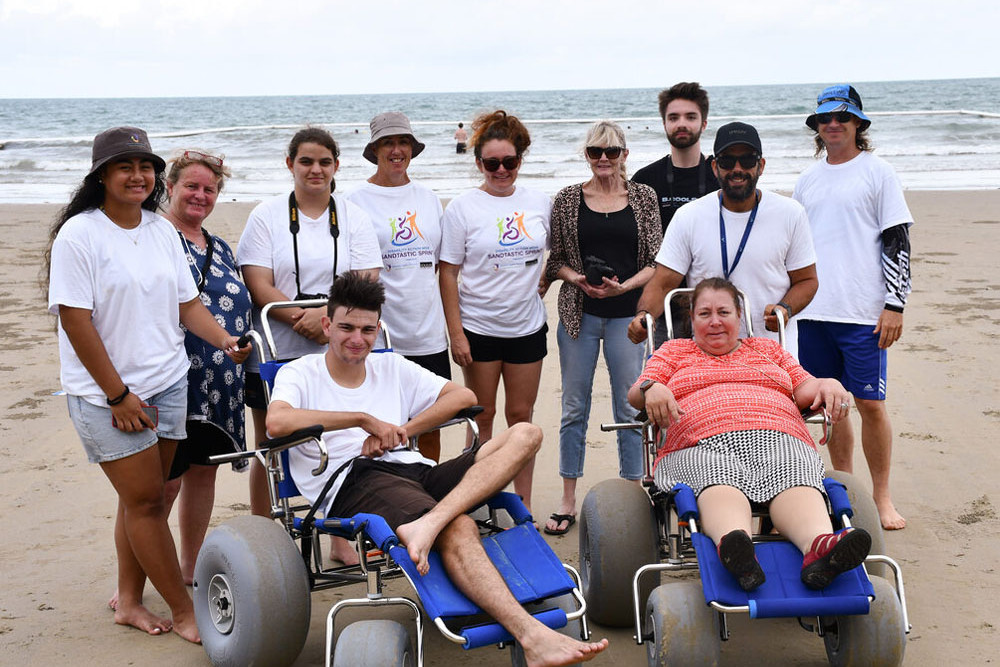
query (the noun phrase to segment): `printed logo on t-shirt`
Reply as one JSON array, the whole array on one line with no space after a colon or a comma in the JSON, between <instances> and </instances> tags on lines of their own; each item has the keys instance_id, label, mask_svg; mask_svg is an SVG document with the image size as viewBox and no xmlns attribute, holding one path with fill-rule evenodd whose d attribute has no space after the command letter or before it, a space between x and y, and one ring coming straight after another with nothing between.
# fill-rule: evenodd
<instances>
[{"instance_id":1,"label":"printed logo on t-shirt","mask_svg":"<svg viewBox=\"0 0 1000 667\"><path fill-rule=\"evenodd\" d=\"M406 211L404 214L387 218L390 226L390 245L384 247L382 255L383 265L386 271L400 270L406 268L420 268L426 266L433 267L435 260L434 253L417 224L417 211Z\"/></svg>"},{"instance_id":2,"label":"printed logo on t-shirt","mask_svg":"<svg viewBox=\"0 0 1000 667\"><path fill-rule=\"evenodd\" d=\"M424 238L417 225L416 221L417 213L408 211L403 215L389 219L391 227L391 245L399 247L409 245L418 239Z\"/></svg>"},{"instance_id":3,"label":"printed logo on t-shirt","mask_svg":"<svg viewBox=\"0 0 1000 667\"><path fill-rule=\"evenodd\" d=\"M526 238L531 239L524 225L524 212L515 212L508 216L498 218L497 227L498 225L499 244L502 246L511 246L519 244Z\"/></svg>"}]
</instances>

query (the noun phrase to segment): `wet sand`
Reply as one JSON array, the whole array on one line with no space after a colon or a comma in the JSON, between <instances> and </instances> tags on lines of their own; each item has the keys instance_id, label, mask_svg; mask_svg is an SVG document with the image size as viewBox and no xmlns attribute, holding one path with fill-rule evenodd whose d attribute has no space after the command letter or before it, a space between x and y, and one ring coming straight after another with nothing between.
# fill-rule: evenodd
<instances>
[{"instance_id":1,"label":"wet sand","mask_svg":"<svg viewBox=\"0 0 1000 667\"><path fill-rule=\"evenodd\" d=\"M906 665L986 664L1000 655L1000 637L990 601L1000 593L1000 487L997 437L1000 432L1000 386L995 369L1000 359L1000 278L996 273L995 249L1000 248L1000 191L912 192L906 194L918 224L912 229L914 293L906 310L904 336L890 352L888 404L895 438L893 486L896 505L909 521L906 530L885 535L889 553L903 565L912 631L908 637ZM0 654L9 665L208 665L204 650L170 634L156 638L114 624L106 602L116 583L112 533L116 496L97 466L88 464L66 412L65 398L52 395L59 389L57 344L37 279L55 205L0 205L0 323L4 328L0 367L9 395L0 407L0 499L4 507L0 548ZM749 659L789 665L826 665L823 641L799 629L795 620L750 621L738 618L729 623L733 638L722 645L723 664L738 665ZM534 514L541 520L557 508L561 487L557 472L560 381L553 325L535 417L547 437L536 466ZM611 420L607 376L597 372L586 472L580 484L580 500L592 484L618 473L614 437L598 430L599 422ZM466 652L426 629L427 665L507 665L510 657L492 648ZM323 665L325 615L335 600L363 593L354 587L313 594L311 631L297 665ZM248 512L247 476L221 470L212 525ZM592 664L645 665L645 650L633 642L631 629L592 628L596 637L608 636L612 646ZM251 204L220 204L207 227L235 244ZM562 559L577 565L578 526L565 537L547 538ZM154 612L167 614L166 605L150 586L145 601ZM854 460L864 484L870 484L860 450ZM554 288L546 298L551 326L556 316ZM456 453L461 445L451 436L445 440L445 456ZM393 582L389 591L408 595L405 583Z\"/></svg>"}]
</instances>

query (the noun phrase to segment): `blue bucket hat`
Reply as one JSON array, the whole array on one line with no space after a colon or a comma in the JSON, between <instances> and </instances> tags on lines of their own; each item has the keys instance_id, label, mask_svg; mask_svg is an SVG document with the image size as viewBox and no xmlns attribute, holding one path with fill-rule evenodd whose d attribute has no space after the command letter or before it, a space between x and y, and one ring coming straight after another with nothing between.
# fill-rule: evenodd
<instances>
[{"instance_id":1,"label":"blue bucket hat","mask_svg":"<svg viewBox=\"0 0 1000 667\"><path fill-rule=\"evenodd\" d=\"M870 126L871 121L862 111L863 106L860 96L853 86L846 84L842 84L828 87L821 92L817 98L817 108L814 113L807 118L805 122L810 129L816 131L818 124L816 118L817 114L844 111L851 113L859 119L859 130L863 130Z\"/></svg>"}]
</instances>

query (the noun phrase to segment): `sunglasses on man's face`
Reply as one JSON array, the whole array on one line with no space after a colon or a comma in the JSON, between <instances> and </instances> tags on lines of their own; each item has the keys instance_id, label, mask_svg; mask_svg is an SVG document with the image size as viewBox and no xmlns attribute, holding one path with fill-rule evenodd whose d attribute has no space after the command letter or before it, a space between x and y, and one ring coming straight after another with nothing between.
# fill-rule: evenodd
<instances>
[{"instance_id":1,"label":"sunglasses on man's face","mask_svg":"<svg viewBox=\"0 0 1000 667\"><path fill-rule=\"evenodd\" d=\"M623 147L613 146L607 147L591 146L587 146L585 150L587 157L592 160L597 160L601 159L602 154L606 155L609 160L617 159L625 149Z\"/></svg>"},{"instance_id":2,"label":"sunglasses on man's face","mask_svg":"<svg viewBox=\"0 0 1000 667\"><path fill-rule=\"evenodd\" d=\"M854 116L849 111L841 111L837 112L833 112L821 113L816 115L816 120L818 124L829 124L834 119L836 119L838 123L843 124L849 123Z\"/></svg>"},{"instance_id":3,"label":"sunglasses on man's face","mask_svg":"<svg viewBox=\"0 0 1000 667\"><path fill-rule=\"evenodd\" d=\"M502 164L505 170L510 171L517 169L520 163L520 157L516 156L507 156L503 158L479 158L482 164L484 169L489 172L496 172Z\"/></svg>"},{"instance_id":4,"label":"sunglasses on man's face","mask_svg":"<svg viewBox=\"0 0 1000 667\"><path fill-rule=\"evenodd\" d=\"M741 167L748 170L756 166L760 160L760 156L755 153L749 153L736 156L734 155L722 155L715 158L716 162L721 169L726 170L732 170L738 162Z\"/></svg>"}]
</instances>

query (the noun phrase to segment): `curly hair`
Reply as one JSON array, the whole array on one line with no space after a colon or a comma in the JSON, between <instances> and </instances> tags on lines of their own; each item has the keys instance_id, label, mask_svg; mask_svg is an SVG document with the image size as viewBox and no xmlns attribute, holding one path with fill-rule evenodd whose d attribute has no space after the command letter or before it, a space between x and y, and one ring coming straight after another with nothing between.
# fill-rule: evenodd
<instances>
[{"instance_id":1,"label":"curly hair","mask_svg":"<svg viewBox=\"0 0 1000 667\"><path fill-rule=\"evenodd\" d=\"M482 158L482 147L490 140L507 140L514 146L517 157L522 157L529 147L531 142L529 132L522 122L515 116L507 114L505 110L498 110L479 115L472 123L473 132L470 142L473 146L475 156L477 160Z\"/></svg>"}]
</instances>

